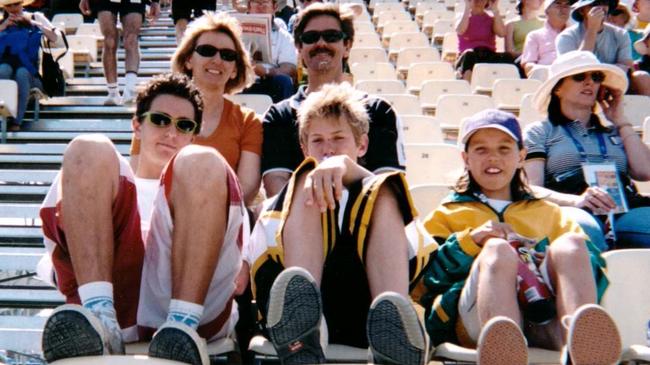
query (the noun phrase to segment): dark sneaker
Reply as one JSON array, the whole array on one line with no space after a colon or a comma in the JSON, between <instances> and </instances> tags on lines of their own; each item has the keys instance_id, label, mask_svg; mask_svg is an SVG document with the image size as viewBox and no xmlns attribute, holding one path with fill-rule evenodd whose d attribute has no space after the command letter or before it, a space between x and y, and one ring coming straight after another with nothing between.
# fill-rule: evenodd
<instances>
[{"instance_id":1,"label":"dark sneaker","mask_svg":"<svg viewBox=\"0 0 650 365\"><path fill-rule=\"evenodd\" d=\"M173 360L179 362L197 365L209 365L210 362L206 344L204 339L200 337L196 331L190 327L180 322L167 322L156 331L149 346L149 356L159 358Z\"/></svg>"},{"instance_id":2,"label":"dark sneaker","mask_svg":"<svg viewBox=\"0 0 650 365\"><path fill-rule=\"evenodd\" d=\"M91 311L79 305L67 304L56 308L46 322L42 338L42 345L44 357L49 363L60 359L85 356L95 356L107 354L124 354L124 348L119 328L115 330L107 330L100 319Z\"/></svg>"},{"instance_id":3,"label":"dark sneaker","mask_svg":"<svg viewBox=\"0 0 650 365\"><path fill-rule=\"evenodd\" d=\"M415 310L409 300L394 292L385 292L376 297L369 310L367 321L367 334L370 348L375 364L392 364L415 365L426 364L428 360L428 339Z\"/></svg>"},{"instance_id":4,"label":"dark sneaker","mask_svg":"<svg viewBox=\"0 0 650 365\"><path fill-rule=\"evenodd\" d=\"M312 364L325 363L323 348L320 342L320 333L319 329L322 313L322 303L319 290L312 276L304 269L297 267L293 267L283 271L276 279L271 288L267 321L267 327L270 338L283 365L294 364Z\"/></svg>"},{"instance_id":5,"label":"dark sneaker","mask_svg":"<svg viewBox=\"0 0 650 365\"><path fill-rule=\"evenodd\" d=\"M512 319L502 316L497 316L489 320L482 329L479 338L477 350L477 365L500 365L504 364L515 365L524 365L528 364L528 353L527 342L520 328Z\"/></svg>"},{"instance_id":6,"label":"dark sneaker","mask_svg":"<svg viewBox=\"0 0 650 365\"><path fill-rule=\"evenodd\" d=\"M616 324L606 311L600 306L593 304L587 304L582 306L571 316L564 316L563 323L568 329L568 335L567 346L563 352L563 363L577 365L606 365L618 363L621 354L622 342Z\"/></svg>"}]
</instances>

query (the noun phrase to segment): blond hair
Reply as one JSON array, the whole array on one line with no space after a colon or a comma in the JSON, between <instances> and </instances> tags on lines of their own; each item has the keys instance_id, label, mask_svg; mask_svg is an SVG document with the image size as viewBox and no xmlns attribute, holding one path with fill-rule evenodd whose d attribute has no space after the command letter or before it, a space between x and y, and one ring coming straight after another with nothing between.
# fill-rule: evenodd
<instances>
[{"instance_id":1,"label":"blond hair","mask_svg":"<svg viewBox=\"0 0 650 365\"><path fill-rule=\"evenodd\" d=\"M253 71L248 51L245 48L241 40L242 36L241 28L237 20L225 13L207 12L189 24L180 44L171 59L173 72L182 73L192 78L192 72L187 67L187 63L194 51L198 38L203 34L207 32L223 33L229 37L233 42L235 46L235 50L238 54L236 62L237 77L227 81L224 92L227 94L234 94L248 87L253 82Z\"/></svg>"},{"instance_id":2,"label":"blond hair","mask_svg":"<svg viewBox=\"0 0 650 365\"><path fill-rule=\"evenodd\" d=\"M314 118L324 119L330 118L345 122L350 126L356 142L358 146L362 136L368 133L369 129L369 117L365 106L364 95L355 89L348 83L337 84L333 83L324 85L320 91L311 93L302 103L298 111L298 118L300 142L306 144L310 125Z\"/></svg>"}]
</instances>

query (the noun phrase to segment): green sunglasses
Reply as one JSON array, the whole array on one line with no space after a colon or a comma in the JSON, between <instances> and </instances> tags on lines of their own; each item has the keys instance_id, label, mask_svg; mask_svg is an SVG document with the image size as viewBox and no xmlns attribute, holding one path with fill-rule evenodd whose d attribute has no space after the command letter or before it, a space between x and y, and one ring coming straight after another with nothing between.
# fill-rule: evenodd
<instances>
[{"instance_id":1,"label":"green sunglasses","mask_svg":"<svg viewBox=\"0 0 650 365\"><path fill-rule=\"evenodd\" d=\"M146 112L140 115L140 118L145 120L149 122L155 126L161 128L165 128L173 123L179 132L185 134L191 134L195 132L199 126L197 122L191 119L187 118L174 118L167 114L162 112L153 112L149 111L151 112Z\"/></svg>"}]
</instances>

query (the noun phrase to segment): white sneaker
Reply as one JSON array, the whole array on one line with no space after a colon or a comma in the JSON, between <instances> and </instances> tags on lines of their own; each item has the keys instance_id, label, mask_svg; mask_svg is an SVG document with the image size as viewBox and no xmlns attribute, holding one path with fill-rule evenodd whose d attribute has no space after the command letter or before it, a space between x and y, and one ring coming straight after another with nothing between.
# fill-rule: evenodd
<instances>
[{"instance_id":1,"label":"white sneaker","mask_svg":"<svg viewBox=\"0 0 650 365\"><path fill-rule=\"evenodd\" d=\"M206 342L203 338L201 338L195 330L183 323L170 321L166 323L157 330L152 339L149 346L149 357L161 358L197 365L209 365L210 363Z\"/></svg>"},{"instance_id":2,"label":"white sneaker","mask_svg":"<svg viewBox=\"0 0 650 365\"><path fill-rule=\"evenodd\" d=\"M137 93L135 88L127 87L125 87L125 88L122 95L122 102L125 104L130 104L134 103L136 99Z\"/></svg>"},{"instance_id":3,"label":"white sneaker","mask_svg":"<svg viewBox=\"0 0 650 365\"><path fill-rule=\"evenodd\" d=\"M122 103L122 99L120 96L119 92L115 91L117 92L113 93L109 92L109 94L104 102L105 107L106 106L112 106L121 105Z\"/></svg>"}]
</instances>

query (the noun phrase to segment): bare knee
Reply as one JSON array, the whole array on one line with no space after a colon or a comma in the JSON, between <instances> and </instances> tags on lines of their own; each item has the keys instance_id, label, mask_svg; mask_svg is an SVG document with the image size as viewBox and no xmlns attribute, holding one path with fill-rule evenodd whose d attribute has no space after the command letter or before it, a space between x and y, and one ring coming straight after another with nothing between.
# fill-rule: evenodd
<instances>
[{"instance_id":1,"label":"bare knee","mask_svg":"<svg viewBox=\"0 0 650 365\"><path fill-rule=\"evenodd\" d=\"M516 275L519 258L517 254L507 241L493 238L488 240L482 249L479 257L480 261L480 268L481 272L489 272L493 274L497 274L513 276Z\"/></svg>"},{"instance_id":2,"label":"bare knee","mask_svg":"<svg viewBox=\"0 0 650 365\"><path fill-rule=\"evenodd\" d=\"M565 268L578 267L581 265L586 265L590 263L589 253L584 238L580 235L573 233L568 233L559 237L549 246L548 251L553 263L554 267L567 267Z\"/></svg>"},{"instance_id":3,"label":"bare knee","mask_svg":"<svg viewBox=\"0 0 650 365\"><path fill-rule=\"evenodd\" d=\"M188 193L209 194L217 194L222 191L225 197L227 182L226 167L223 159L215 149L207 147L195 145L189 145L180 150L175 159L174 164L173 179L176 186L187 187Z\"/></svg>"},{"instance_id":4,"label":"bare knee","mask_svg":"<svg viewBox=\"0 0 650 365\"><path fill-rule=\"evenodd\" d=\"M96 176L105 176L107 169L115 169L118 165L118 158L116 154L114 146L110 139L103 135L97 134L79 136L73 139L68 145L64 153L62 166L63 170L77 170L83 173L84 179L93 176L92 171L102 172Z\"/></svg>"},{"instance_id":5,"label":"bare knee","mask_svg":"<svg viewBox=\"0 0 650 365\"><path fill-rule=\"evenodd\" d=\"M109 32L109 34L105 36L103 45L103 49L104 55L107 54L115 54L117 50L117 45L118 41L117 32Z\"/></svg>"},{"instance_id":6,"label":"bare knee","mask_svg":"<svg viewBox=\"0 0 650 365\"><path fill-rule=\"evenodd\" d=\"M129 32L124 34L124 48L131 51L133 50L137 50L138 48L138 34L135 32Z\"/></svg>"}]
</instances>

